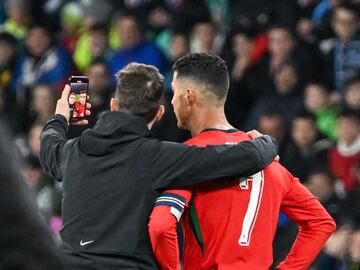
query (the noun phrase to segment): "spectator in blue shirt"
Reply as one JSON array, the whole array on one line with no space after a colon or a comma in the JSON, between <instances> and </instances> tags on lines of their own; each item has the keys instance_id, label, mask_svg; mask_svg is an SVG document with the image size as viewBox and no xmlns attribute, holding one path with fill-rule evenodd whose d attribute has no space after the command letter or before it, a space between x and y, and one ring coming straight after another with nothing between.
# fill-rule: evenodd
<instances>
[{"instance_id":1,"label":"spectator in blue shirt","mask_svg":"<svg viewBox=\"0 0 360 270\"><path fill-rule=\"evenodd\" d=\"M70 56L65 49L60 47L53 43L51 35L48 29L45 26L37 24L32 26L26 38L26 52L19 60L16 67L12 90L18 92L32 87L37 84L48 84L61 85L67 78L72 67L72 61Z\"/></svg>"},{"instance_id":2,"label":"spectator in blue shirt","mask_svg":"<svg viewBox=\"0 0 360 270\"><path fill-rule=\"evenodd\" d=\"M325 57L325 65L324 67L327 72L327 75L333 86L337 90L338 98L343 100L345 94L344 87L347 80L357 75L360 71L360 36L358 31L359 17L357 10L357 6L349 4L342 4L335 9L333 20L333 29L337 37L323 41L320 45L320 47Z\"/></svg>"},{"instance_id":3,"label":"spectator in blue shirt","mask_svg":"<svg viewBox=\"0 0 360 270\"><path fill-rule=\"evenodd\" d=\"M120 37L122 46L121 49L110 58L109 63L111 74L115 74L119 70L131 62L135 62L154 65L164 74L169 67L168 61L166 58L153 42L148 41L145 36L144 32L136 15L129 13L125 13L118 16L116 23Z\"/></svg>"}]
</instances>

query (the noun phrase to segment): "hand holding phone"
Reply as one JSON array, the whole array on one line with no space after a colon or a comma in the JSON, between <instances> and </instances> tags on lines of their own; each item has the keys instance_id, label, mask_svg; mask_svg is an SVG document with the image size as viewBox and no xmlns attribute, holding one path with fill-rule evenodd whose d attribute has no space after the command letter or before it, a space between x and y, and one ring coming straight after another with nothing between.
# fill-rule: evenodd
<instances>
[{"instance_id":1,"label":"hand holding phone","mask_svg":"<svg viewBox=\"0 0 360 270\"><path fill-rule=\"evenodd\" d=\"M69 85L65 85L61 97L57 102L55 114L58 114L64 116L69 124L72 125L84 125L88 124L88 120L84 119L76 122L69 122L70 116L70 106L69 102L70 92L70 87ZM85 115L87 116L91 115L91 104L87 102L86 104Z\"/></svg>"},{"instance_id":2,"label":"hand holding phone","mask_svg":"<svg viewBox=\"0 0 360 270\"><path fill-rule=\"evenodd\" d=\"M72 76L69 78L70 92L68 98L69 105L70 111L70 116L69 121L72 122L77 122L85 119L86 114L85 114L88 95L88 87L89 81L88 77L84 76Z\"/></svg>"}]
</instances>

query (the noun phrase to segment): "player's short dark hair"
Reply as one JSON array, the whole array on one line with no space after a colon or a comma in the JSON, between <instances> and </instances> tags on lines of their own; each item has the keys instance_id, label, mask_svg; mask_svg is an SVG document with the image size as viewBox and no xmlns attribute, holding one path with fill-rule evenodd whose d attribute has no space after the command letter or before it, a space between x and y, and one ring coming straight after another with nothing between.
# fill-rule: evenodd
<instances>
[{"instance_id":1,"label":"player's short dark hair","mask_svg":"<svg viewBox=\"0 0 360 270\"><path fill-rule=\"evenodd\" d=\"M205 85L207 90L212 92L219 100L225 99L227 95L229 84L229 74L227 66L224 60L223 60L218 56L213 54L199 53L190 53L180 58L174 63L173 68L173 72L177 72L177 78L187 78L192 80L202 85Z\"/></svg>"},{"instance_id":2,"label":"player's short dark hair","mask_svg":"<svg viewBox=\"0 0 360 270\"><path fill-rule=\"evenodd\" d=\"M157 68L151 65L148 65L136 63L130 63L116 74L117 82L115 97L119 103L119 110L134 115L144 117L148 123L155 117L160 105L160 99L163 93L164 84L163 83L164 79Z\"/></svg>"}]
</instances>

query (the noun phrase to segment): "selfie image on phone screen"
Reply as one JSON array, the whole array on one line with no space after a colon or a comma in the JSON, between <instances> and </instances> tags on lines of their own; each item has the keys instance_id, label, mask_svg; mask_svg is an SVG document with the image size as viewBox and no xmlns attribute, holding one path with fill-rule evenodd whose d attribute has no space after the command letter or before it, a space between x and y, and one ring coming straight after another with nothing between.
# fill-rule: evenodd
<instances>
[{"instance_id":1,"label":"selfie image on phone screen","mask_svg":"<svg viewBox=\"0 0 360 270\"><path fill-rule=\"evenodd\" d=\"M88 78L83 76L73 76L69 79L70 89L70 93L68 99L70 110L70 121L77 121L85 118L86 103L87 99L88 91Z\"/></svg>"}]
</instances>

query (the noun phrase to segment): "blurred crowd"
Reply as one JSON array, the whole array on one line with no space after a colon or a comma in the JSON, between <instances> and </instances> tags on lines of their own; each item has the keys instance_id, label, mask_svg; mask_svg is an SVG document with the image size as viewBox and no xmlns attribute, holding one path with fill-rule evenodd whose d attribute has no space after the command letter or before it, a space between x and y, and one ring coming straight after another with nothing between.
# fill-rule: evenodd
<instances>
[{"instance_id":1,"label":"blurred crowd","mask_svg":"<svg viewBox=\"0 0 360 270\"><path fill-rule=\"evenodd\" d=\"M165 77L165 91L163 102L167 108L165 119L154 128L153 132L159 139L181 141L190 137L188 133L177 129L171 106L171 65L179 57L189 52L208 52L220 55L228 64L231 80L226 109L227 116L232 126L246 131L252 129L274 136L280 143L281 162L315 194L338 224L338 230L328 242L312 267L318 270L360 270L360 1L330 0L146 0L77 0L6 0L0 2L0 118L12 132L17 148L17 152L24 162L21 166L22 173L43 218L56 239L61 225L61 185L44 175L39 164L39 135L47 119L54 113L55 103L70 75L87 75L90 81L89 97L93 107L89 127L93 126L101 112L105 111L115 88L115 73L132 61L155 65ZM278 230L274 245L275 265L286 255L297 232L296 226L284 216L280 214ZM70 137L78 137L85 128L70 127Z\"/></svg>"}]
</instances>

